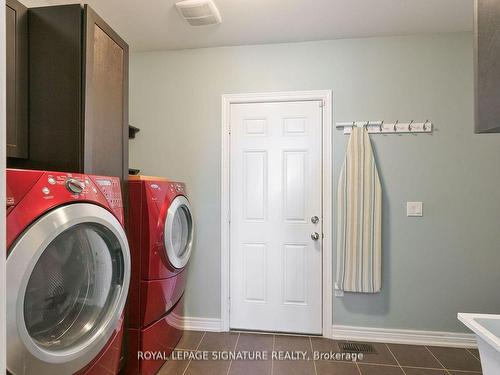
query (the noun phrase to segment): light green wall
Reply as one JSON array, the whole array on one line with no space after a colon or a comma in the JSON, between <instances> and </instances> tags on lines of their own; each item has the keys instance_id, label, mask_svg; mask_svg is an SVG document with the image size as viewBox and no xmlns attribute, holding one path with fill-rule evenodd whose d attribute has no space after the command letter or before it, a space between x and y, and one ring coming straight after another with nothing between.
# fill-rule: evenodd
<instances>
[{"instance_id":1,"label":"light green wall","mask_svg":"<svg viewBox=\"0 0 500 375\"><path fill-rule=\"evenodd\" d=\"M500 135L473 135L473 118L472 35L465 33L328 41L288 44L233 47L133 54L131 58L130 103L131 123L143 129L130 144L130 164L146 174L161 175L187 182L197 225L196 242L187 287L187 312L189 316L216 318L220 316L220 210L221 94L274 91L334 89L334 121L375 119L394 120L432 120L437 128L433 135L404 136L394 135L372 137L384 189L383 222L383 291L376 295L350 295L334 301L334 323L379 327L451 331L466 330L456 320L457 311L500 312L500 147ZM335 188L348 137L334 130L334 164ZM424 201L424 218L406 218L405 213L406 201Z\"/></svg>"}]
</instances>

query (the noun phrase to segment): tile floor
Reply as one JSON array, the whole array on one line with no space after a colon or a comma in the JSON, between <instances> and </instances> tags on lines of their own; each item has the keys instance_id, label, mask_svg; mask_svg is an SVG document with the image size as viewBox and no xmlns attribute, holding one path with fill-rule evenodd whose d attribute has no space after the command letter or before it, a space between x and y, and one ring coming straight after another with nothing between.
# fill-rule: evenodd
<instances>
[{"instance_id":1,"label":"tile floor","mask_svg":"<svg viewBox=\"0 0 500 375\"><path fill-rule=\"evenodd\" d=\"M478 351L473 349L463 349L374 343L376 354L364 355L363 360L357 362L325 360L272 360L260 361L236 360L230 361L214 360L168 361L161 369L158 375L325 375L475 375L482 374ZM301 351L312 357L314 351L326 353L340 351L336 341L315 337L230 332L226 333L200 332L187 331L176 348L194 353L204 351L276 351Z\"/></svg>"}]
</instances>

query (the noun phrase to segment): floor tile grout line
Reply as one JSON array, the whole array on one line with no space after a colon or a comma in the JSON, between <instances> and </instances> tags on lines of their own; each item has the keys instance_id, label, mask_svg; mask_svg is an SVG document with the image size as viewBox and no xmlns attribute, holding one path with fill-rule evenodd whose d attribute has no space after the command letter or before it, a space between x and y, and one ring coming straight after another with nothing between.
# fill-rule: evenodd
<instances>
[{"instance_id":1,"label":"floor tile grout line","mask_svg":"<svg viewBox=\"0 0 500 375\"><path fill-rule=\"evenodd\" d=\"M441 370L458 372L473 373L481 374L483 372L474 370L475 371L469 370L460 370L454 369L438 368L425 367L413 366L405 366L403 367L413 369L432 370Z\"/></svg>"},{"instance_id":2,"label":"floor tile grout line","mask_svg":"<svg viewBox=\"0 0 500 375\"><path fill-rule=\"evenodd\" d=\"M271 375L275 374L274 373L274 359L272 355L271 360ZM273 344L271 356L274 352L275 348L275 343L276 335L273 334Z\"/></svg>"},{"instance_id":3,"label":"floor tile grout line","mask_svg":"<svg viewBox=\"0 0 500 375\"><path fill-rule=\"evenodd\" d=\"M361 362L362 365L378 366L383 367L394 367L398 368L402 366L400 366L396 364L375 363L373 362ZM349 363L353 361L351 361L338 361L344 363Z\"/></svg>"},{"instance_id":4,"label":"floor tile grout line","mask_svg":"<svg viewBox=\"0 0 500 375\"><path fill-rule=\"evenodd\" d=\"M468 353L470 354L476 359L480 361L480 357L476 356L473 351L468 348L465 348Z\"/></svg>"},{"instance_id":5,"label":"floor tile grout line","mask_svg":"<svg viewBox=\"0 0 500 375\"><path fill-rule=\"evenodd\" d=\"M198 350L203 340L206 335L206 333L208 332L204 331L202 336L197 346L196 347L195 351L199 351Z\"/></svg>"},{"instance_id":6,"label":"floor tile grout line","mask_svg":"<svg viewBox=\"0 0 500 375\"><path fill-rule=\"evenodd\" d=\"M195 352L197 352L206 334L206 331L204 331L202 336L195 349ZM185 375L190 365L192 360L190 359L187 365L182 374L183 375Z\"/></svg>"},{"instance_id":7,"label":"floor tile grout line","mask_svg":"<svg viewBox=\"0 0 500 375\"><path fill-rule=\"evenodd\" d=\"M174 350L189 351L189 352L193 351L197 351L206 333L206 331L190 331L193 332L198 332L202 333L202 335L198 343L197 344L196 348L184 348L176 346L174 349Z\"/></svg>"},{"instance_id":8,"label":"floor tile grout line","mask_svg":"<svg viewBox=\"0 0 500 375\"><path fill-rule=\"evenodd\" d=\"M430 367L417 366L407 365L404 366L396 364L397 365L383 363L367 362L362 362L361 365L373 366L386 367L392 367L403 368L403 372L405 368L409 369L428 370L439 370L443 371L448 370L444 368ZM471 370L457 370L453 369L455 370L449 370L451 371L469 373L479 374L483 373L481 371ZM350 363L350 361L339 361L337 362L346 363Z\"/></svg>"},{"instance_id":9,"label":"floor tile grout line","mask_svg":"<svg viewBox=\"0 0 500 375\"><path fill-rule=\"evenodd\" d=\"M395 355L392 351L387 343L384 343L384 344L393 357L399 367L403 373L405 375L406 375L406 372Z\"/></svg>"},{"instance_id":10,"label":"floor tile grout line","mask_svg":"<svg viewBox=\"0 0 500 375\"><path fill-rule=\"evenodd\" d=\"M451 375L450 372L444 365L434 354L429 348L428 346L424 346L427 350L436 360L443 368L448 375Z\"/></svg>"},{"instance_id":11,"label":"floor tile grout line","mask_svg":"<svg viewBox=\"0 0 500 375\"><path fill-rule=\"evenodd\" d=\"M294 337L298 337L309 338L307 337L316 338L321 338L324 336L320 335L310 335L297 333L283 332L262 331L258 331L231 329L230 332L237 333L251 334L268 336L275 335L277 334L281 336ZM221 330L219 333L222 332Z\"/></svg>"},{"instance_id":12,"label":"floor tile grout line","mask_svg":"<svg viewBox=\"0 0 500 375\"><path fill-rule=\"evenodd\" d=\"M312 344L312 340L310 336L309 337L310 346L311 350L311 354L313 355L313 362L315 375L319 375L317 374L316 361L314 359L314 349Z\"/></svg>"},{"instance_id":13,"label":"floor tile grout line","mask_svg":"<svg viewBox=\"0 0 500 375\"><path fill-rule=\"evenodd\" d=\"M238 337L237 338L234 346L233 351L236 352L236 350L239 340L241 333L238 333ZM233 360L231 360L229 364L229 365L226 375L230 375L229 374Z\"/></svg>"}]
</instances>

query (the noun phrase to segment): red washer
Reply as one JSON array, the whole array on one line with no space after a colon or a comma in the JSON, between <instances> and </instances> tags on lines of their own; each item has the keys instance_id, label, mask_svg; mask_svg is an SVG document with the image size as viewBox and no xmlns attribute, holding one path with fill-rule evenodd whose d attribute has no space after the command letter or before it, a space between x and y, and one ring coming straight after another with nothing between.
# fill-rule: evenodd
<instances>
[{"instance_id":1,"label":"red washer","mask_svg":"<svg viewBox=\"0 0 500 375\"><path fill-rule=\"evenodd\" d=\"M193 245L193 221L190 206L186 196L185 185L162 178L142 176L129 176L129 207L128 234L131 251L132 273L128 306L129 320L127 373L147 375L156 373L163 363L163 360L151 361L141 360L139 352L160 350L166 356L171 352L182 335L179 323L183 313L183 296L187 273L186 269Z\"/></svg>"},{"instance_id":2,"label":"red washer","mask_svg":"<svg viewBox=\"0 0 500 375\"><path fill-rule=\"evenodd\" d=\"M16 170L7 169L7 341L7 367L9 372L15 375L30 373L43 374L77 374L82 375L117 374L119 365L123 332L123 315L130 279L130 253L123 225L123 208L119 179L114 177L96 176L72 173Z\"/></svg>"}]
</instances>

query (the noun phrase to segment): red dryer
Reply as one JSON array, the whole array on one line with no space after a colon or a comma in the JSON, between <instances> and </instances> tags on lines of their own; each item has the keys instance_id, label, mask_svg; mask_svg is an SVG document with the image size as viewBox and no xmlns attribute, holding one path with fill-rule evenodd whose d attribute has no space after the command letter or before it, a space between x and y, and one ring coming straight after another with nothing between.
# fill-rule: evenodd
<instances>
[{"instance_id":1,"label":"red dryer","mask_svg":"<svg viewBox=\"0 0 500 375\"><path fill-rule=\"evenodd\" d=\"M187 272L186 267L193 247L193 222L190 205L186 196L185 184L169 181L163 178L142 176L130 176L128 185L129 205L128 235L131 251L132 274L128 308L129 316L127 374L155 375L165 360L144 360L139 352L156 352L166 356L174 349L182 335L183 296Z\"/></svg>"},{"instance_id":2,"label":"red dryer","mask_svg":"<svg viewBox=\"0 0 500 375\"><path fill-rule=\"evenodd\" d=\"M130 257L128 244L123 225L123 208L119 179L114 177L94 176L73 173L15 170L7 169L7 306L6 317L7 339L7 369L13 375L36 374L44 375L63 374L94 375L117 374L121 355L121 346L123 334L123 316L130 280Z\"/></svg>"}]
</instances>

